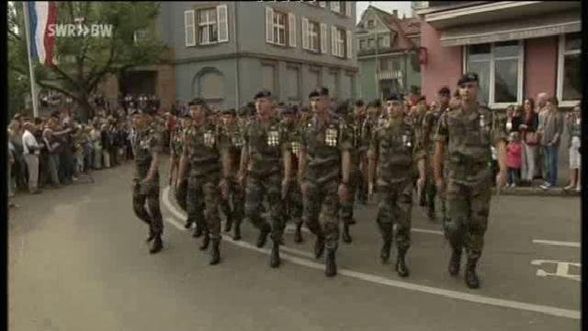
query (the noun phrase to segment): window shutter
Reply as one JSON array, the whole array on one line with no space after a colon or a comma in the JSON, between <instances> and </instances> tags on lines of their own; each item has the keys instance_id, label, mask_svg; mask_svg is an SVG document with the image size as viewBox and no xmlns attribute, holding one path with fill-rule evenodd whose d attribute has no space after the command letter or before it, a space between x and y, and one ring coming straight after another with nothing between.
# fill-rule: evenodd
<instances>
[{"instance_id":1,"label":"window shutter","mask_svg":"<svg viewBox=\"0 0 588 331\"><path fill-rule=\"evenodd\" d=\"M320 7L325 8L327 4L326 1L318 1Z\"/></svg>"},{"instance_id":2,"label":"window shutter","mask_svg":"<svg viewBox=\"0 0 588 331\"><path fill-rule=\"evenodd\" d=\"M270 6L266 7L266 42L271 43L273 43L274 38L273 29L273 10Z\"/></svg>"},{"instance_id":3,"label":"window shutter","mask_svg":"<svg viewBox=\"0 0 588 331\"><path fill-rule=\"evenodd\" d=\"M289 46L292 47L296 47L296 18L294 14L289 12L288 17L288 24L289 42Z\"/></svg>"},{"instance_id":4,"label":"window shutter","mask_svg":"<svg viewBox=\"0 0 588 331\"><path fill-rule=\"evenodd\" d=\"M350 2L345 2L343 3L345 7L345 14L347 17L351 17L352 15L352 6L356 3L353 1L348 1Z\"/></svg>"},{"instance_id":5,"label":"window shutter","mask_svg":"<svg viewBox=\"0 0 588 331\"><path fill-rule=\"evenodd\" d=\"M327 53L328 51L328 37L327 39L328 29L327 24L323 23L321 23L320 26L320 43L321 53Z\"/></svg>"},{"instance_id":6,"label":"window shutter","mask_svg":"<svg viewBox=\"0 0 588 331\"><path fill-rule=\"evenodd\" d=\"M228 41L228 28L227 9L227 5L218 5L217 8L218 42L224 42Z\"/></svg>"},{"instance_id":7,"label":"window shutter","mask_svg":"<svg viewBox=\"0 0 588 331\"><path fill-rule=\"evenodd\" d=\"M184 12L184 16L185 38L185 46L195 46L196 44L195 31L194 10L188 10Z\"/></svg>"},{"instance_id":8,"label":"window shutter","mask_svg":"<svg viewBox=\"0 0 588 331\"><path fill-rule=\"evenodd\" d=\"M309 49L309 23L307 18L303 17L302 18L302 45L303 49Z\"/></svg>"},{"instance_id":9,"label":"window shutter","mask_svg":"<svg viewBox=\"0 0 588 331\"><path fill-rule=\"evenodd\" d=\"M352 59L353 55L353 45L352 32L351 30L347 30L346 33L347 39L346 43L347 49L347 57L348 59Z\"/></svg>"},{"instance_id":10,"label":"window shutter","mask_svg":"<svg viewBox=\"0 0 588 331\"><path fill-rule=\"evenodd\" d=\"M338 50L337 35L337 29L335 26L331 26L331 51L332 55L338 56L339 54Z\"/></svg>"}]
</instances>

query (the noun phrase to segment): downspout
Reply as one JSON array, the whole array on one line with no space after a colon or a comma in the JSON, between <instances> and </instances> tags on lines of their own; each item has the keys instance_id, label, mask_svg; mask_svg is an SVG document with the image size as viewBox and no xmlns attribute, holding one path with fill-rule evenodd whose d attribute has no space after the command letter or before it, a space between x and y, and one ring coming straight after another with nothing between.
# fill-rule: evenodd
<instances>
[{"instance_id":1,"label":"downspout","mask_svg":"<svg viewBox=\"0 0 588 331\"><path fill-rule=\"evenodd\" d=\"M240 106L240 89L239 85L240 79L239 80L240 75L239 64L240 55L239 48L239 40L237 34L238 29L237 22L237 6L239 6L239 1L234 1L233 4L234 11L233 14L233 28L236 48L235 57L235 68L236 72L235 77L235 91L236 95L235 98L236 102L235 109L238 110Z\"/></svg>"}]
</instances>

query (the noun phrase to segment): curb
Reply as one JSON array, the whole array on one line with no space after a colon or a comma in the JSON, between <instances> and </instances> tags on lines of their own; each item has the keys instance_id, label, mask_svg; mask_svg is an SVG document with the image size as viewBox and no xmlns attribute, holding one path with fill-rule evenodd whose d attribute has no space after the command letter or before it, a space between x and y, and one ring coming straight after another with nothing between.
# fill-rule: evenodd
<instances>
[{"instance_id":1,"label":"curb","mask_svg":"<svg viewBox=\"0 0 588 331\"><path fill-rule=\"evenodd\" d=\"M549 197L553 196L566 197L577 197L581 196L581 193L574 190L567 191L562 188L555 188L544 190L539 187L519 187L515 188L504 188L500 191L500 195L530 196L544 196ZM493 194L496 194L496 188L492 188Z\"/></svg>"}]
</instances>

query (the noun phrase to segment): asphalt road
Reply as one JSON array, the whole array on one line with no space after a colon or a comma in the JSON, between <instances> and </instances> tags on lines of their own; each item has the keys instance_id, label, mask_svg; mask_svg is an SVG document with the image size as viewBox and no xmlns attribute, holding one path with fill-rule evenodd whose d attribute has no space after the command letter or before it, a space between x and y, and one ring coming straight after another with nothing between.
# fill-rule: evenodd
<instances>
[{"instance_id":1,"label":"asphalt road","mask_svg":"<svg viewBox=\"0 0 588 331\"><path fill-rule=\"evenodd\" d=\"M257 233L248 223L243 226L243 241L235 242L227 236L221 243L222 264L208 267L208 254L198 251L198 243L183 227L182 213L162 191L162 210L165 222L164 250L156 255L148 255L147 227L134 216L131 206L131 175L131 164L94 173L95 183L80 183L34 196L24 195L14 198L21 208L11 211L9 222L9 328L14 331L171 330L461 330L580 330L580 197L542 197L500 196L493 199L485 250L479 268L482 286L478 291L465 288L462 272L459 278L451 278L446 271L450 250L441 233L440 225L428 222L418 206L413 209L412 246L407 257L411 274L408 279L400 279L393 270L393 263L381 265L378 260L380 241L376 226L374 205L356 207L358 224L352 227L353 244L341 243L338 255L339 275L333 279L324 277L323 262L311 257L313 238L306 232L304 244L294 244L291 231L286 234L282 266L277 270L268 268L270 242L263 250L253 246Z\"/></svg>"}]
</instances>

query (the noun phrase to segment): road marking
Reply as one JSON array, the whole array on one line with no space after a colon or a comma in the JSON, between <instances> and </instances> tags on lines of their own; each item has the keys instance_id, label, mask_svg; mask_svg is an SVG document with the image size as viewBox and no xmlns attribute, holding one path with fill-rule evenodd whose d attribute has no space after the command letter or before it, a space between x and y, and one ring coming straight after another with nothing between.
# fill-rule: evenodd
<instances>
[{"instance_id":1,"label":"road marking","mask_svg":"<svg viewBox=\"0 0 588 331\"><path fill-rule=\"evenodd\" d=\"M555 246L560 246L569 247L580 248L581 246L579 242L571 242L561 241L541 240L537 240L533 239L532 242L536 244L550 245Z\"/></svg>"},{"instance_id":2,"label":"road marking","mask_svg":"<svg viewBox=\"0 0 588 331\"><path fill-rule=\"evenodd\" d=\"M536 275L540 277L545 277L549 276L558 277L574 280L580 282L581 278L580 274L574 275L569 273L569 269L570 265L581 268L581 264L577 263L561 261L551 260L534 260L530 263L536 266L540 266L547 263L556 264L556 270L554 273L550 273L542 269L538 268Z\"/></svg>"},{"instance_id":3,"label":"road marking","mask_svg":"<svg viewBox=\"0 0 588 331\"><path fill-rule=\"evenodd\" d=\"M454 299L495 306L535 312L555 316L579 320L582 317L580 311L559 308L557 307L533 304L516 301L495 298L474 294L415 284L391 279L375 275L344 269L338 269L338 274L378 284L447 297ZM324 264L286 254L281 254L282 259L296 264L319 270L324 271ZM168 210L179 219L184 219L186 216L174 206L170 203L169 194L169 186L163 190L163 203ZM227 240L225 241L237 246L263 253L270 254L270 249L259 248L251 244L244 241L237 241ZM181 231L187 231L182 224L170 218L165 219Z\"/></svg>"}]
</instances>

